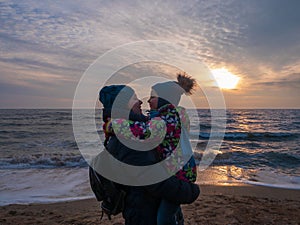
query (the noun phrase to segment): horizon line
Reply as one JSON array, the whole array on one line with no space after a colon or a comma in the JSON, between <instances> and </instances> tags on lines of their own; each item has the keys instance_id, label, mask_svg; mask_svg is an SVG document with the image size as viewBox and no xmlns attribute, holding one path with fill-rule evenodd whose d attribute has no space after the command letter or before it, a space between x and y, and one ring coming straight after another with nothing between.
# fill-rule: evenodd
<instances>
[{"instance_id":1,"label":"horizon line","mask_svg":"<svg viewBox=\"0 0 300 225\"><path fill-rule=\"evenodd\" d=\"M67 110L71 110L74 108L57 107L58 108L54 107L20 107L16 108L0 108L0 110L12 110L29 109L52 109L63 110L61 109ZM297 110L300 109L300 107L287 107L283 108L277 107L252 107L254 108L246 107L226 107L225 109L293 109ZM76 108L79 109L101 109L103 108L98 108L94 107L96 108ZM200 108L195 108L198 109L212 109L208 107L198 107ZM142 110L148 110L148 108L142 108ZM187 109L195 109L193 108L184 108ZM215 108L218 109L222 109L224 108Z\"/></svg>"}]
</instances>

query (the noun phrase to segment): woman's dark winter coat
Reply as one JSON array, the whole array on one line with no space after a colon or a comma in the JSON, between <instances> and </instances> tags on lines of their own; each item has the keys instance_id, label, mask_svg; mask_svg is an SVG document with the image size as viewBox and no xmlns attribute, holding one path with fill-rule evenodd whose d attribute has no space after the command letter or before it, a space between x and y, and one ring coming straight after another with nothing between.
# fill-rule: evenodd
<instances>
[{"instance_id":1,"label":"woman's dark winter coat","mask_svg":"<svg viewBox=\"0 0 300 225\"><path fill-rule=\"evenodd\" d=\"M156 225L157 211L161 199L164 198L171 202L178 204L189 204L196 200L200 193L200 190L198 185L192 183L188 183L180 180L174 176L171 177L162 182L156 184L145 186L127 186L127 194L123 216L125 219L126 225ZM116 136L112 136L108 142L107 149L116 159L125 163L137 166L142 166L154 164L158 161L156 150L148 151L138 151L130 149L121 143Z\"/></svg>"}]
</instances>

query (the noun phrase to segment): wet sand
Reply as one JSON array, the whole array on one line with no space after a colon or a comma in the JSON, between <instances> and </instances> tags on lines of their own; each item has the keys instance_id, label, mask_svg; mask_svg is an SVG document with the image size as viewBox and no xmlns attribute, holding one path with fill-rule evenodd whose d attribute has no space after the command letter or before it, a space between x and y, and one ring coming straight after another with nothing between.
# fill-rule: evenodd
<instances>
[{"instance_id":1,"label":"wet sand","mask_svg":"<svg viewBox=\"0 0 300 225\"><path fill-rule=\"evenodd\" d=\"M192 204L188 205L182 205L186 225L203 224L282 224L300 224L300 190L292 190L258 186L246 185L233 186L201 185L201 194L197 200ZM73 224L77 225L82 224L93 224L116 225L125 224L121 215L113 217L110 222L106 216L100 221L101 213L99 207L99 203L94 199L48 204L10 205L0 207L0 225L9 224Z\"/></svg>"}]
</instances>

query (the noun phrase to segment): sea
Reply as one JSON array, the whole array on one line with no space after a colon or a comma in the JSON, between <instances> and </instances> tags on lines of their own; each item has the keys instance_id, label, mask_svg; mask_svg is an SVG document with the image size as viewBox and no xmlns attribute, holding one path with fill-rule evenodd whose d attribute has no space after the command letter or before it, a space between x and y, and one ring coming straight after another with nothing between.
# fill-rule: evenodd
<instances>
[{"instance_id":1,"label":"sea","mask_svg":"<svg viewBox=\"0 0 300 225\"><path fill-rule=\"evenodd\" d=\"M218 128L217 120L212 120L212 111L207 109L188 110L191 123L190 138L196 160L200 164L205 151L209 151L209 141L218 138L222 139L219 148L214 150L215 155L205 170L198 170L199 184L228 185L235 185L248 184L300 190L300 109L227 109L222 115L227 125L223 133ZM94 197L89 185L88 174L88 165L79 150L73 134L72 119L72 109L0 109L0 205L16 204L45 203L85 199ZM99 136L104 136L100 122L96 122ZM96 120L101 122L101 113L96 111Z\"/></svg>"}]
</instances>

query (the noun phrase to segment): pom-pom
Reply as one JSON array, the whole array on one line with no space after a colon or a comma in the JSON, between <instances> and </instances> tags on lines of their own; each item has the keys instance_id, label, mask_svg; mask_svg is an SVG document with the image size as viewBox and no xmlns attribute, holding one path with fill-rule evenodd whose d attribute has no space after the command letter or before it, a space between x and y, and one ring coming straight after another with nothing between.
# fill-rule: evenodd
<instances>
[{"instance_id":1,"label":"pom-pom","mask_svg":"<svg viewBox=\"0 0 300 225\"><path fill-rule=\"evenodd\" d=\"M181 88L183 88L187 95L188 94L192 94L192 91L195 89L196 85L196 80L184 72L183 73L179 73L177 74L177 78L178 84L179 84Z\"/></svg>"}]
</instances>

